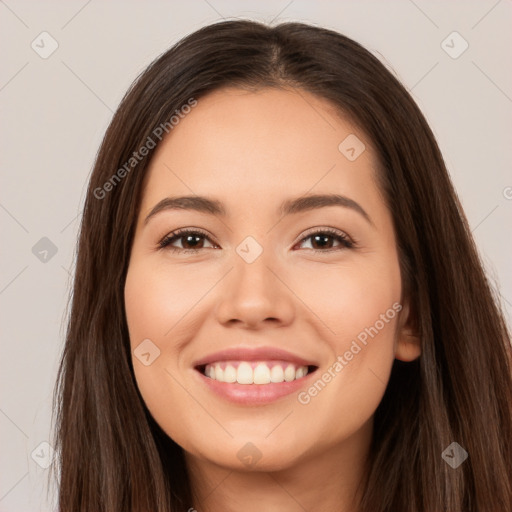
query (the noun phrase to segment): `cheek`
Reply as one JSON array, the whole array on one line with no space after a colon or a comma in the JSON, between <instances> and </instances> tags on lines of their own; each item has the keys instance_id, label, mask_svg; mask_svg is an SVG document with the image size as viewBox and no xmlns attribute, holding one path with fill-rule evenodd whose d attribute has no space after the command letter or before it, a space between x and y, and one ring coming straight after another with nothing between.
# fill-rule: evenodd
<instances>
[{"instance_id":1,"label":"cheek","mask_svg":"<svg viewBox=\"0 0 512 512\"><path fill-rule=\"evenodd\" d=\"M298 403L307 410L306 422L311 421L310 428L314 428L313 418L328 417L327 424L332 425L334 435L340 418L344 417L343 427L350 431L356 430L362 422L371 417L381 400L387 384L394 359L395 334L400 310L401 284L399 266L396 260L390 259L387 263L383 261L361 267L319 268L307 286L305 280L297 279L295 283L297 293L311 309L320 320L322 337L329 346L330 360L325 362L325 366L315 382L298 397Z\"/></svg>"},{"instance_id":2,"label":"cheek","mask_svg":"<svg viewBox=\"0 0 512 512\"><path fill-rule=\"evenodd\" d=\"M161 380L166 378L164 372L168 365L176 361L177 348L171 345L168 341L173 333L173 328L182 316L183 301L177 300L172 284L174 276L160 272L150 265L140 265L136 263L129 266L126 279L124 293L126 317L127 321L134 369L139 386L144 397L155 395L151 388L157 389L159 384L157 377ZM183 287L179 286L181 292Z\"/></svg>"},{"instance_id":3,"label":"cheek","mask_svg":"<svg viewBox=\"0 0 512 512\"><path fill-rule=\"evenodd\" d=\"M146 338L161 340L168 340L175 329L198 302L208 289L209 281L197 277L197 273L191 272L184 272L178 268L173 269L168 266L135 263L129 268L125 285L125 307L132 348Z\"/></svg>"},{"instance_id":4,"label":"cheek","mask_svg":"<svg viewBox=\"0 0 512 512\"><path fill-rule=\"evenodd\" d=\"M376 258L366 264L347 264L319 265L313 270L309 267L295 269L286 277L295 293L314 315L309 317L316 318L322 333L333 349L339 353L347 349L347 345L360 334L364 338L365 329L370 328L378 321L378 330L393 344L394 324L391 329L390 322L396 315L393 304L400 301L401 293L401 282L400 271L397 259L391 253L388 257ZM383 326L381 317L391 308L390 314L383 319Z\"/></svg>"},{"instance_id":5,"label":"cheek","mask_svg":"<svg viewBox=\"0 0 512 512\"><path fill-rule=\"evenodd\" d=\"M171 437L183 437L183 432L187 428L181 420L177 421L177 416L169 413L174 410L182 410L188 406L189 398L172 377L177 376L177 367L179 363L180 345L170 343L176 336L176 332L187 322L181 322L196 294L190 287L183 286L183 280L177 285L178 276L168 272L161 272L157 266L139 264L130 264L126 279L124 294L126 315L129 333L134 372L137 385L146 406L154 418ZM179 297L176 296L179 288Z\"/></svg>"}]
</instances>

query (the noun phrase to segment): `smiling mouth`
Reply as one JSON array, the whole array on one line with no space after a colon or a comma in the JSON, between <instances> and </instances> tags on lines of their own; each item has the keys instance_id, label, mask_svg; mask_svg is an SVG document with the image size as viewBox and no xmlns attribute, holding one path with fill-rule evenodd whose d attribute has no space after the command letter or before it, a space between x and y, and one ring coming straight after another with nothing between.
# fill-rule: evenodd
<instances>
[{"instance_id":1,"label":"smiling mouth","mask_svg":"<svg viewBox=\"0 0 512 512\"><path fill-rule=\"evenodd\" d=\"M198 366L195 368L206 377L218 382L227 383L235 383L245 385L257 385L276 384L295 381L303 378L309 374L313 373L318 367L311 365L301 365L286 361L234 361L220 361Z\"/></svg>"}]
</instances>

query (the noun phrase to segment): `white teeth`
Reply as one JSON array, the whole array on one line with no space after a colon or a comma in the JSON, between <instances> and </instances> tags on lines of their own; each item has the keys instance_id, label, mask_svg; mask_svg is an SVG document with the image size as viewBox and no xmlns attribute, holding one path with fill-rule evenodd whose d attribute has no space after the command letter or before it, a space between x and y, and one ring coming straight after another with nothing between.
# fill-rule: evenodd
<instances>
[{"instance_id":1,"label":"white teeth","mask_svg":"<svg viewBox=\"0 0 512 512\"><path fill-rule=\"evenodd\" d=\"M233 383L237 381L237 369L231 365L228 364L225 369L224 372L224 382L231 383Z\"/></svg>"},{"instance_id":2,"label":"white teeth","mask_svg":"<svg viewBox=\"0 0 512 512\"><path fill-rule=\"evenodd\" d=\"M215 365L215 380L220 381L224 381L224 371L220 365Z\"/></svg>"},{"instance_id":3,"label":"white teeth","mask_svg":"<svg viewBox=\"0 0 512 512\"><path fill-rule=\"evenodd\" d=\"M206 365L204 372L206 376L219 382L263 385L271 383L275 383L290 382L294 380L302 378L308 374L308 366L296 366L292 364L277 363L273 364L271 369L265 362L253 363L242 361L236 367L236 362L232 364L228 363L216 363Z\"/></svg>"},{"instance_id":4,"label":"white teeth","mask_svg":"<svg viewBox=\"0 0 512 512\"><path fill-rule=\"evenodd\" d=\"M270 374L270 370L266 364L260 363L255 367L253 374L254 384L267 384L271 381Z\"/></svg>"},{"instance_id":5,"label":"white teeth","mask_svg":"<svg viewBox=\"0 0 512 512\"><path fill-rule=\"evenodd\" d=\"M284 373L284 378L286 382L289 382L294 380L295 378L295 369L293 365L288 365L285 370Z\"/></svg>"},{"instance_id":6,"label":"white teeth","mask_svg":"<svg viewBox=\"0 0 512 512\"><path fill-rule=\"evenodd\" d=\"M254 379L253 378L253 371L249 363L243 362L239 364L237 371L237 382L240 384L252 384Z\"/></svg>"},{"instance_id":7,"label":"white teeth","mask_svg":"<svg viewBox=\"0 0 512 512\"><path fill-rule=\"evenodd\" d=\"M283 368L279 365L274 365L276 366L273 366L270 372L270 376L271 382L275 383L279 383L284 382L284 372Z\"/></svg>"}]
</instances>

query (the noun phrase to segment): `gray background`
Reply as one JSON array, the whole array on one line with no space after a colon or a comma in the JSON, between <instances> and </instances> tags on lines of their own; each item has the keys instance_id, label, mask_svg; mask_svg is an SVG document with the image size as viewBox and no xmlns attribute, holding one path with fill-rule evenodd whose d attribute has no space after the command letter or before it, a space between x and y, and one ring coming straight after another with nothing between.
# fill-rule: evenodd
<instances>
[{"instance_id":1,"label":"gray background","mask_svg":"<svg viewBox=\"0 0 512 512\"><path fill-rule=\"evenodd\" d=\"M126 89L150 61L186 34L222 18L243 17L274 23L293 20L310 22L337 30L357 40L385 62L410 91L431 124L464 207L490 277L501 299L509 324L512 306L511 241L512 178L511 174L512 102L511 30L512 4L510 0L448 2L417 0L352 2L193 0L187 2L83 1L49 2L0 1L0 42L3 49L0 77L1 155L0 219L2 230L0 290L2 337L0 416L2 464L0 471L0 511L54 510L54 505L46 497L46 465L51 462L49 442L51 396L63 339L65 312L73 268L73 253L87 181L98 146L112 115ZM49 51L51 42L42 32L47 31L58 44L58 49L45 60L31 47L32 41L40 51ZM456 30L470 46L458 58L451 58L463 48L463 41L448 35ZM52 255L52 243L58 251Z\"/></svg>"}]
</instances>

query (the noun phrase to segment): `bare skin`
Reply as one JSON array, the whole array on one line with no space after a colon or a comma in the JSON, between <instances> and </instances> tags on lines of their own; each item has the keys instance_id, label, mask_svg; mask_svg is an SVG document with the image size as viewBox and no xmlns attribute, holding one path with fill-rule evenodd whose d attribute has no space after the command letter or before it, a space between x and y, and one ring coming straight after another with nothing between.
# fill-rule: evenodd
<instances>
[{"instance_id":1,"label":"bare skin","mask_svg":"<svg viewBox=\"0 0 512 512\"><path fill-rule=\"evenodd\" d=\"M372 435L373 416L386 388L394 358L409 362L420 355L420 343L409 327L407 298L403 296L396 241L390 213L380 194L375 175L376 162L371 143L357 128L336 115L328 102L303 91L268 89L252 92L231 88L217 91L199 100L197 105L160 144L148 170L125 287L125 301L132 351L148 338L161 353L149 366L133 358L136 380L146 404L161 428L184 449L196 501L189 505L200 512L259 511L357 511L358 485L367 470L365 463ZM213 392L193 364L207 354L234 347L278 347L315 364L317 369L306 377L300 390L264 404L235 403ZM186 209L164 209L146 219L157 203L169 196L206 196L224 204L225 216ZM284 201L314 194L339 194L355 202L362 208L333 205L282 215L279 208ZM354 133L367 147L353 162L337 147L349 135ZM186 233L161 249L158 243L173 231L186 228L200 230L206 236L190 239ZM315 392L310 390L320 378L325 385ZM255 256L259 247L262 252L249 264L246 255ZM373 326L377 333L370 337L365 329Z\"/></svg>"}]
</instances>

